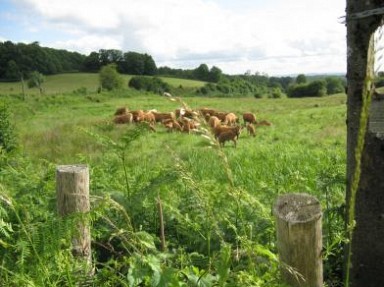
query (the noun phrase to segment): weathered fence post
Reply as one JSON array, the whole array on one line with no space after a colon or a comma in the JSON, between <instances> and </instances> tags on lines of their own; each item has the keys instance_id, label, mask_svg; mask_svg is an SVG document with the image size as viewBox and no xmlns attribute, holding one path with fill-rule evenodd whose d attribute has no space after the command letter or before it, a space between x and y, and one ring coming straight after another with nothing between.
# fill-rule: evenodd
<instances>
[{"instance_id":1,"label":"weathered fence post","mask_svg":"<svg viewBox=\"0 0 384 287\"><path fill-rule=\"evenodd\" d=\"M293 193L280 196L272 209L277 221L277 245L280 261L282 265L281 270L283 278L287 283L293 286L308 287L323 287L323 270L321 250L322 250L322 226L321 222L322 218L321 206L318 200L312 196L304 193Z\"/></svg>"},{"instance_id":2,"label":"weathered fence post","mask_svg":"<svg viewBox=\"0 0 384 287\"><path fill-rule=\"evenodd\" d=\"M56 186L58 214L64 217L73 214L86 213L90 211L89 190L89 171L87 165L62 165L57 167L56 174ZM83 216L79 216L79 219L77 223L77 231L72 236L72 253L89 267L88 271L92 270L91 243L90 226L89 228L88 220Z\"/></svg>"}]
</instances>

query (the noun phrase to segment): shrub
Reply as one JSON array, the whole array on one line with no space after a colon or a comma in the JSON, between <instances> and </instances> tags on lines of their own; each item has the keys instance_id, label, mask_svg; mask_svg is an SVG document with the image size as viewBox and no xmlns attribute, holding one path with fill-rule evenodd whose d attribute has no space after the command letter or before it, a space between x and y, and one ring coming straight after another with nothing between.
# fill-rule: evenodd
<instances>
[{"instance_id":1,"label":"shrub","mask_svg":"<svg viewBox=\"0 0 384 287\"><path fill-rule=\"evenodd\" d=\"M14 128L10 121L11 114L7 105L3 103L4 104L0 104L0 150L2 150L8 152L12 151L12 150L16 149L17 145L16 134L15 136Z\"/></svg>"},{"instance_id":2,"label":"shrub","mask_svg":"<svg viewBox=\"0 0 384 287\"><path fill-rule=\"evenodd\" d=\"M108 64L110 65L103 66L100 71L99 75L100 85L103 89L109 90L109 91L122 88L123 84L123 80L119 73L117 72L117 68L115 64Z\"/></svg>"},{"instance_id":3,"label":"shrub","mask_svg":"<svg viewBox=\"0 0 384 287\"><path fill-rule=\"evenodd\" d=\"M132 77L128 83L128 86L135 89L140 90L150 91L156 93L170 92L171 89L169 84L166 83L159 78L155 77L135 76L136 77Z\"/></svg>"},{"instance_id":4,"label":"shrub","mask_svg":"<svg viewBox=\"0 0 384 287\"><path fill-rule=\"evenodd\" d=\"M320 81L314 81L307 84L297 84L291 85L288 89L288 96L291 97L319 97L324 96L328 93L327 92L326 82L324 81L318 80Z\"/></svg>"},{"instance_id":5,"label":"shrub","mask_svg":"<svg viewBox=\"0 0 384 287\"><path fill-rule=\"evenodd\" d=\"M345 87L344 89L345 84L343 82L342 78L336 77L328 77L324 80L326 80L327 94L330 95L339 93L343 93L345 91Z\"/></svg>"},{"instance_id":6,"label":"shrub","mask_svg":"<svg viewBox=\"0 0 384 287\"><path fill-rule=\"evenodd\" d=\"M282 91L280 88L276 87L272 88L271 88L268 95L268 98L275 98L273 99L281 98L285 98L286 96Z\"/></svg>"}]
</instances>

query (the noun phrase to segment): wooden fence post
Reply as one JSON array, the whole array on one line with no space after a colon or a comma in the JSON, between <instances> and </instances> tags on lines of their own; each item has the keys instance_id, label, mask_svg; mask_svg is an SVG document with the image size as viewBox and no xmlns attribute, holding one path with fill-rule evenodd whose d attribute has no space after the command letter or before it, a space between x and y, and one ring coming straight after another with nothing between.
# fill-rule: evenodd
<instances>
[{"instance_id":1,"label":"wooden fence post","mask_svg":"<svg viewBox=\"0 0 384 287\"><path fill-rule=\"evenodd\" d=\"M320 203L315 197L304 193L292 193L279 196L273 208L273 212L276 218L277 224L277 245L281 266L282 279L292 286L299 287L322 287L323 283L322 246L322 215Z\"/></svg>"},{"instance_id":2,"label":"wooden fence post","mask_svg":"<svg viewBox=\"0 0 384 287\"><path fill-rule=\"evenodd\" d=\"M58 213L59 215L64 217L73 214L86 213L90 211L89 190L89 171L87 165L61 165L57 167L56 174L56 189ZM80 216L77 225L77 231L72 236L72 253L89 267L89 270L92 270L91 243L90 226L89 228L88 220L84 217Z\"/></svg>"}]
</instances>

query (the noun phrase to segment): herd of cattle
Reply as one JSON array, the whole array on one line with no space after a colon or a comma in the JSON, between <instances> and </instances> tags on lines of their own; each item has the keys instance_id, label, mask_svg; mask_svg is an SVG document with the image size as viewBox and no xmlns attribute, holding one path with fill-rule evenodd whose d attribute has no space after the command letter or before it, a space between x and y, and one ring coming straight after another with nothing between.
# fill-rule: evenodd
<instances>
[{"instance_id":1,"label":"herd of cattle","mask_svg":"<svg viewBox=\"0 0 384 287\"><path fill-rule=\"evenodd\" d=\"M187 109L183 108L177 109L173 112L159 112L156 110L148 110L150 111L138 110L131 111L126 107L121 107L116 110L113 121L116 124L125 124L145 122L152 131L156 131L156 123L164 126L169 132L176 131L190 133L198 130L202 123L210 128L213 135L223 147L226 141L233 141L235 147L238 139L243 128L246 128L248 135L255 137L256 133L256 127L261 125L270 126L270 122L265 120L257 122L255 114L248 112L242 114L243 124L240 123L240 119L235 113L229 112L224 112L209 108L203 108L195 110Z\"/></svg>"}]
</instances>

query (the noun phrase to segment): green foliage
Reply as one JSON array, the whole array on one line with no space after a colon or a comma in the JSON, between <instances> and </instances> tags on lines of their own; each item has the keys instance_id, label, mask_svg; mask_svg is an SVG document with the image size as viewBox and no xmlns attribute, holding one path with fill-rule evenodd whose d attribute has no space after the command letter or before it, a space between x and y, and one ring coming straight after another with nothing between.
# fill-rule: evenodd
<instances>
[{"instance_id":1,"label":"green foliage","mask_svg":"<svg viewBox=\"0 0 384 287\"><path fill-rule=\"evenodd\" d=\"M11 114L10 109L8 105L0 102L0 151L10 152L16 149L18 145L17 143L17 139L14 126L11 122Z\"/></svg>"},{"instance_id":2,"label":"green foliage","mask_svg":"<svg viewBox=\"0 0 384 287\"><path fill-rule=\"evenodd\" d=\"M45 80L44 76L40 73L36 71L33 71L33 72L29 74L28 85L29 88L37 87L39 88L43 84Z\"/></svg>"},{"instance_id":3,"label":"green foliage","mask_svg":"<svg viewBox=\"0 0 384 287\"><path fill-rule=\"evenodd\" d=\"M307 79L305 75L303 74L299 74L296 78L295 82L297 82L295 83L299 85L301 84L305 84L307 83Z\"/></svg>"},{"instance_id":4,"label":"green foliage","mask_svg":"<svg viewBox=\"0 0 384 287\"><path fill-rule=\"evenodd\" d=\"M214 66L213 66L210 70L206 64L201 64L200 66L193 70L192 74L194 79L200 80L203 81L213 82L215 83L219 82L222 76L222 72L218 67Z\"/></svg>"},{"instance_id":5,"label":"green foliage","mask_svg":"<svg viewBox=\"0 0 384 287\"><path fill-rule=\"evenodd\" d=\"M14 60L10 60L7 64L7 68L6 69L4 78L5 78L10 81L16 81L20 80L21 73L19 68L17 64Z\"/></svg>"},{"instance_id":6,"label":"green foliage","mask_svg":"<svg viewBox=\"0 0 384 287\"><path fill-rule=\"evenodd\" d=\"M345 85L341 77L326 77L325 80L326 81L327 93L329 95L340 93L344 93L345 91Z\"/></svg>"},{"instance_id":7,"label":"green foliage","mask_svg":"<svg viewBox=\"0 0 384 287\"><path fill-rule=\"evenodd\" d=\"M109 91L118 89L122 88L123 84L123 79L117 71L117 68L115 64L109 64L109 65L102 67L99 73L99 77L100 85L103 89L105 89Z\"/></svg>"},{"instance_id":8,"label":"green foliage","mask_svg":"<svg viewBox=\"0 0 384 287\"><path fill-rule=\"evenodd\" d=\"M50 48L41 47L37 41L29 44L19 43L13 43L9 40L4 42L0 42L0 79L11 81L20 79L21 75L26 76L33 71L38 71L46 75L50 75L58 73L80 71L85 57L77 52L71 52L64 50L58 50Z\"/></svg>"},{"instance_id":9,"label":"green foliage","mask_svg":"<svg viewBox=\"0 0 384 287\"><path fill-rule=\"evenodd\" d=\"M92 280L93 286L245 286L282 287L276 251L274 221L270 213L271 207L279 194L300 190L317 196L324 206L325 266L325 278L336 284L338 279L340 251L344 240L342 229L344 225L342 207L344 197L345 167L345 96L295 99L261 99L256 102L253 97L216 99L197 97L191 100L193 107L205 106L240 113L245 110L257 113L258 118L271 120L273 127L259 127L256 141L242 132L237 148L218 148L213 141L197 134L168 133L158 125L156 134L147 132L145 125L131 125L117 126L110 122L115 108L126 104L129 97L129 109L149 109L155 107L163 111L172 111L181 104L130 90L122 97L109 92L99 103L74 94L29 98L25 102L13 97L11 103L19 128L22 128L23 154L2 157L0 173L0 247L0 277L6 286L77 286L82 280L76 271L76 263L70 251L70 236L76 221L76 216L64 220L56 217L55 190L55 164L81 162L90 165L91 211L85 218L91 222L95 274ZM162 198L165 233L168 250L160 253L159 216L156 198ZM89 92L89 97L103 97L104 93L99 95ZM215 89L215 83L206 89Z\"/></svg>"},{"instance_id":10,"label":"green foliage","mask_svg":"<svg viewBox=\"0 0 384 287\"><path fill-rule=\"evenodd\" d=\"M327 89L326 82L323 80L317 80L311 82L307 84L297 84L291 85L288 89L288 96L297 98L304 97L321 97L327 95Z\"/></svg>"},{"instance_id":11,"label":"green foliage","mask_svg":"<svg viewBox=\"0 0 384 287\"><path fill-rule=\"evenodd\" d=\"M45 77L40 73L36 71L33 71L33 72L29 74L28 85L29 88L37 87L39 90L41 96L43 93L43 89L42 84L44 83L45 79Z\"/></svg>"},{"instance_id":12,"label":"green foliage","mask_svg":"<svg viewBox=\"0 0 384 287\"><path fill-rule=\"evenodd\" d=\"M132 77L128 83L128 86L137 90L141 90L148 91L161 94L164 92L169 92L171 89L170 85L165 82L161 79L157 77L156 77L134 76L136 77Z\"/></svg>"}]
</instances>

